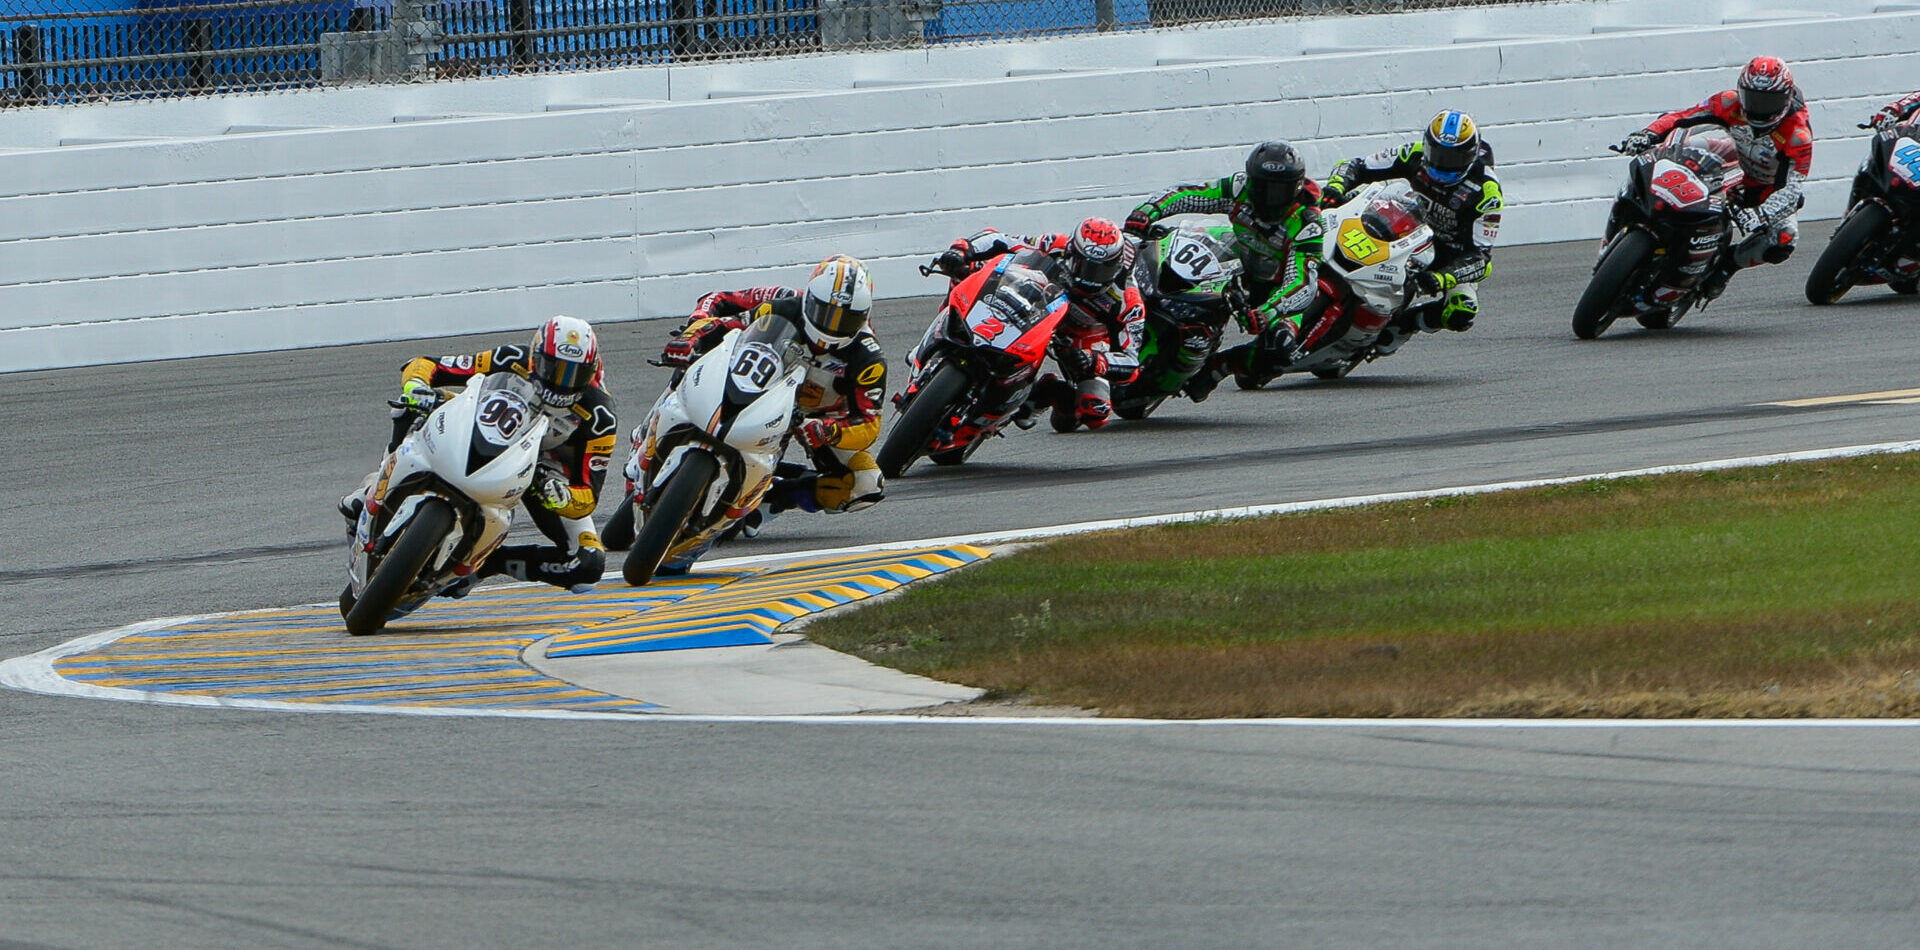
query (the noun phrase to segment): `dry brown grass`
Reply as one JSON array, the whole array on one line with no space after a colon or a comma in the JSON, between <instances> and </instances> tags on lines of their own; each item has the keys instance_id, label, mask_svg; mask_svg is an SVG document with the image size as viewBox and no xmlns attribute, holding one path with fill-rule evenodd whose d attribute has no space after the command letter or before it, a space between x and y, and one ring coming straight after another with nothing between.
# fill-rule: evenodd
<instances>
[{"instance_id":1,"label":"dry brown grass","mask_svg":"<svg viewBox=\"0 0 1920 950\"><path fill-rule=\"evenodd\" d=\"M1653 626L1558 632L1352 636L1194 647L1131 640L1100 645L1019 651L958 666L950 674L961 682L1002 684L1047 702L1096 707L1105 715L1181 718L1284 716L1335 717L1878 717L1920 715L1920 610L1894 615L1841 614L1683 627ZM1829 657L1799 655L1798 645L1821 640L1856 644L1865 635L1876 641Z\"/></svg>"}]
</instances>

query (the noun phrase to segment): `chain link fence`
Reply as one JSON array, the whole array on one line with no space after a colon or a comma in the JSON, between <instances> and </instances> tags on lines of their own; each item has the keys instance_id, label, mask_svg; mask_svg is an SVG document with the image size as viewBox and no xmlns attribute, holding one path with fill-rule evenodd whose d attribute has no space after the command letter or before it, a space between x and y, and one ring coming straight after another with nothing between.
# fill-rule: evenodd
<instances>
[{"instance_id":1,"label":"chain link fence","mask_svg":"<svg viewBox=\"0 0 1920 950\"><path fill-rule=\"evenodd\" d=\"M436 0L0 0L0 107L312 87L355 82L415 81L855 49L897 48L1287 16L1394 12L1432 8L1512 4L1539 0Z\"/></svg>"}]
</instances>

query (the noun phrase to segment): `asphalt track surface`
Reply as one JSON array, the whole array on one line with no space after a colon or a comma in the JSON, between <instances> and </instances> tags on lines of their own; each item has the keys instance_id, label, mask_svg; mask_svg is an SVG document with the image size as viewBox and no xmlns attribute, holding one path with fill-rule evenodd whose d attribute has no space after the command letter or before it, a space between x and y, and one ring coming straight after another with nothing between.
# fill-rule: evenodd
<instances>
[{"instance_id":1,"label":"asphalt track surface","mask_svg":"<svg viewBox=\"0 0 1920 950\"><path fill-rule=\"evenodd\" d=\"M1902 727L1477 728L580 722L298 714L151 706L0 692L0 950L104 948L859 947L1910 947L1920 922L1920 730ZM1664 334L1618 325L1599 342L1574 341L1567 320L1595 250L1591 243L1504 249L1474 332L1423 337L1339 383L1292 383L1167 407L1157 419L1092 434L1014 433L959 470L914 471L873 511L847 517L785 515L732 556L1225 506L1474 484L1914 438L1920 406L1852 403L1793 409L1770 401L1907 389L1920 303L1872 289L1833 309L1805 307L1799 287L1830 226L1813 223L1801 258L1739 277L1724 300ZM0 376L8 416L0 540L0 658L145 618L331 600L342 584L343 544L333 502L372 465L387 430L383 401L407 355L477 349L492 337ZM669 328L655 321L604 327L614 390L634 422L664 380L643 362ZM895 359L925 325L927 301L884 303L875 323Z\"/></svg>"}]
</instances>

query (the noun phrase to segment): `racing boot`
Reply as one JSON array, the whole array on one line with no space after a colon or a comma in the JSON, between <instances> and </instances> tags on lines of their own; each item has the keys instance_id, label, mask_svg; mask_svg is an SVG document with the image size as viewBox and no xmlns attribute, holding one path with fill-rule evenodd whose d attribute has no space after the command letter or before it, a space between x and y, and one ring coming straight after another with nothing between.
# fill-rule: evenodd
<instances>
[{"instance_id":1,"label":"racing boot","mask_svg":"<svg viewBox=\"0 0 1920 950\"><path fill-rule=\"evenodd\" d=\"M1109 400L1095 393L1081 393L1078 398L1076 406L1076 421L1091 430L1098 430L1110 422L1111 404Z\"/></svg>"},{"instance_id":2,"label":"racing boot","mask_svg":"<svg viewBox=\"0 0 1920 950\"><path fill-rule=\"evenodd\" d=\"M356 533L359 517L364 508L365 495L373 487L377 473L369 472L357 489L342 497L338 504L338 510L345 520L347 533L350 538Z\"/></svg>"},{"instance_id":3,"label":"racing boot","mask_svg":"<svg viewBox=\"0 0 1920 950\"><path fill-rule=\"evenodd\" d=\"M1213 355L1197 372L1183 383L1181 391L1194 403L1203 403L1217 387L1221 380L1232 374L1228 359L1229 351L1223 351Z\"/></svg>"},{"instance_id":4,"label":"racing boot","mask_svg":"<svg viewBox=\"0 0 1920 950\"><path fill-rule=\"evenodd\" d=\"M1731 276L1739 269L1731 254L1722 254L1711 267L1706 275L1702 277L1699 289L1700 300L1703 305L1716 299L1723 294L1727 287Z\"/></svg>"}]
</instances>

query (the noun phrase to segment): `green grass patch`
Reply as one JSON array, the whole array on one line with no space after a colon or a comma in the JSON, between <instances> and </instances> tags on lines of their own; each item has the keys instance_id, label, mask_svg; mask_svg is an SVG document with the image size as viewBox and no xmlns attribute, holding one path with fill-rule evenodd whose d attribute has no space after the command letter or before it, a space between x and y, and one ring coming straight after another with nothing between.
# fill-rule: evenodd
<instances>
[{"instance_id":1,"label":"green grass patch","mask_svg":"<svg viewBox=\"0 0 1920 950\"><path fill-rule=\"evenodd\" d=\"M815 623L807 632L817 642L904 670L987 688L997 696L1094 708L1106 714L1186 718L1224 716L1903 716L1920 712L1920 457L1877 457L1623 480L1268 518L1171 526L1082 536L1003 556L887 602Z\"/></svg>"}]
</instances>

